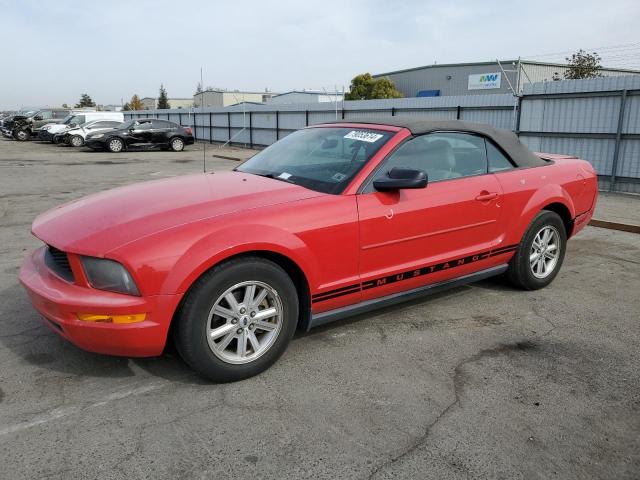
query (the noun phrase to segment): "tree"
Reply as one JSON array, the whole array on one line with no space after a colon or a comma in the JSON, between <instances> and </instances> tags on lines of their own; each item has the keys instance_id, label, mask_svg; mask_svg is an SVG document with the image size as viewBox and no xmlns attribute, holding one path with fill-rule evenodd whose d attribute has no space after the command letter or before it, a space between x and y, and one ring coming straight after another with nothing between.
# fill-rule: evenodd
<instances>
[{"instance_id":1,"label":"tree","mask_svg":"<svg viewBox=\"0 0 640 480\"><path fill-rule=\"evenodd\" d=\"M130 105L128 102L124 104L122 108L123 111L130 111L131 109Z\"/></svg>"},{"instance_id":2,"label":"tree","mask_svg":"<svg viewBox=\"0 0 640 480\"><path fill-rule=\"evenodd\" d=\"M142 110L145 108L143 102L142 102L137 94L134 94L126 106L130 107L127 109L136 111L137 110Z\"/></svg>"},{"instance_id":3,"label":"tree","mask_svg":"<svg viewBox=\"0 0 640 480\"><path fill-rule=\"evenodd\" d=\"M166 90L163 86L163 84L161 84L159 92L158 102L157 105L157 109L171 109L168 99Z\"/></svg>"},{"instance_id":4,"label":"tree","mask_svg":"<svg viewBox=\"0 0 640 480\"><path fill-rule=\"evenodd\" d=\"M568 68L563 75L564 79L579 79L601 77L600 69L603 67L600 65L601 57L595 52L589 53L581 49L580 49L570 57L565 58L568 64ZM554 81L561 79L559 73L555 72L552 78Z\"/></svg>"},{"instance_id":5,"label":"tree","mask_svg":"<svg viewBox=\"0 0 640 480\"><path fill-rule=\"evenodd\" d=\"M396 98L400 98L404 95L395 88L394 82L386 78L374 79L369 72L357 76L352 79L349 92L345 93L345 100L352 100L381 99Z\"/></svg>"},{"instance_id":6,"label":"tree","mask_svg":"<svg viewBox=\"0 0 640 480\"><path fill-rule=\"evenodd\" d=\"M68 108L68 105L65 103L63 103L62 106L62 108Z\"/></svg>"},{"instance_id":7,"label":"tree","mask_svg":"<svg viewBox=\"0 0 640 480\"><path fill-rule=\"evenodd\" d=\"M83 93L80 98L79 102L75 105L75 108L90 107L95 107L96 105L95 103L88 94L84 93Z\"/></svg>"}]
</instances>

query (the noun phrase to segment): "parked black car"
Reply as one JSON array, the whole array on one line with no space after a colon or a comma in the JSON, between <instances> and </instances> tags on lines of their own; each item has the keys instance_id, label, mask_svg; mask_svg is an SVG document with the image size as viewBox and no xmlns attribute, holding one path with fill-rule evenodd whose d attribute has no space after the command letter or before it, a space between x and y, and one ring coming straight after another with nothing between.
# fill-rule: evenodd
<instances>
[{"instance_id":1,"label":"parked black car","mask_svg":"<svg viewBox=\"0 0 640 480\"><path fill-rule=\"evenodd\" d=\"M112 152L116 153L133 146L148 148L158 147L175 151L182 151L185 145L189 145L195 143L191 128L181 126L171 121L149 118L147 119L136 119L127 121L117 128L109 131L88 134L85 140L85 145L93 149L106 149Z\"/></svg>"}]
</instances>

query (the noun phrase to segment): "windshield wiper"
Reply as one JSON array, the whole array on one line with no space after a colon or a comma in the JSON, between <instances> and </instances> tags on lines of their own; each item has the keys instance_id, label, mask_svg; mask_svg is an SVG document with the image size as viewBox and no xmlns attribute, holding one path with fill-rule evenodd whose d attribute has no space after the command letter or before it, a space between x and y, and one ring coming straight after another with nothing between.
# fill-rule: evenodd
<instances>
[{"instance_id":1,"label":"windshield wiper","mask_svg":"<svg viewBox=\"0 0 640 480\"><path fill-rule=\"evenodd\" d=\"M267 178L269 178L294 184L296 183L287 178L284 178L280 176L281 174L277 176L272 173L252 173L255 175Z\"/></svg>"}]
</instances>

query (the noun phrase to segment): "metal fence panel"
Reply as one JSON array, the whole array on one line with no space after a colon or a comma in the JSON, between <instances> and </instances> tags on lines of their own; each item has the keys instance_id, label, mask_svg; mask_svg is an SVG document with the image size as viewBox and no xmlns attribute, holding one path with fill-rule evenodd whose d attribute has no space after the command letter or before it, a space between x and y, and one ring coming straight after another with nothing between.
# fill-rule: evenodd
<instances>
[{"instance_id":1,"label":"metal fence panel","mask_svg":"<svg viewBox=\"0 0 640 480\"><path fill-rule=\"evenodd\" d=\"M535 151L575 155L590 161L599 173L601 187L617 191L640 192L640 76L621 76L570 81L542 82L525 85L524 92L514 107L515 99L511 94L486 94L478 95L355 101L327 103L273 105L237 105L225 108L183 109L124 112L126 118L156 117L195 127L194 134L199 141L226 142L256 146L266 146L305 126L342 119L350 120L383 118L393 116L402 116L441 119L459 119L515 130L525 144Z\"/></svg>"}]
</instances>

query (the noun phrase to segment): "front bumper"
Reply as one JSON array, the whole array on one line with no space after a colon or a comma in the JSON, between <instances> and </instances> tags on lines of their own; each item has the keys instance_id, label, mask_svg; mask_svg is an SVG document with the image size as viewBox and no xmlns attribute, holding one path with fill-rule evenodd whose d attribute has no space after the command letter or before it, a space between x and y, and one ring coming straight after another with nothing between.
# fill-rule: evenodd
<instances>
[{"instance_id":1,"label":"front bumper","mask_svg":"<svg viewBox=\"0 0 640 480\"><path fill-rule=\"evenodd\" d=\"M37 138L42 141L51 141L53 137L53 135L47 131L45 130L40 130L39 129Z\"/></svg>"},{"instance_id":2,"label":"front bumper","mask_svg":"<svg viewBox=\"0 0 640 480\"><path fill-rule=\"evenodd\" d=\"M97 140L93 140L89 139L89 140L85 139L85 143L84 145L88 147L96 150L105 149L105 144L102 140L102 139Z\"/></svg>"},{"instance_id":3,"label":"front bumper","mask_svg":"<svg viewBox=\"0 0 640 480\"><path fill-rule=\"evenodd\" d=\"M78 347L91 352L121 356L138 357L156 356L162 353L165 345L172 315L180 299L178 295L160 295L139 297L108 292L70 283L55 275L44 263L44 252L46 247L41 247L29 255L24 261L19 274L19 280L26 290L34 307L46 320L46 324L54 331ZM96 323L78 320L77 313L85 313L121 315L146 313L146 319L142 322L126 324Z\"/></svg>"}]
</instances>

